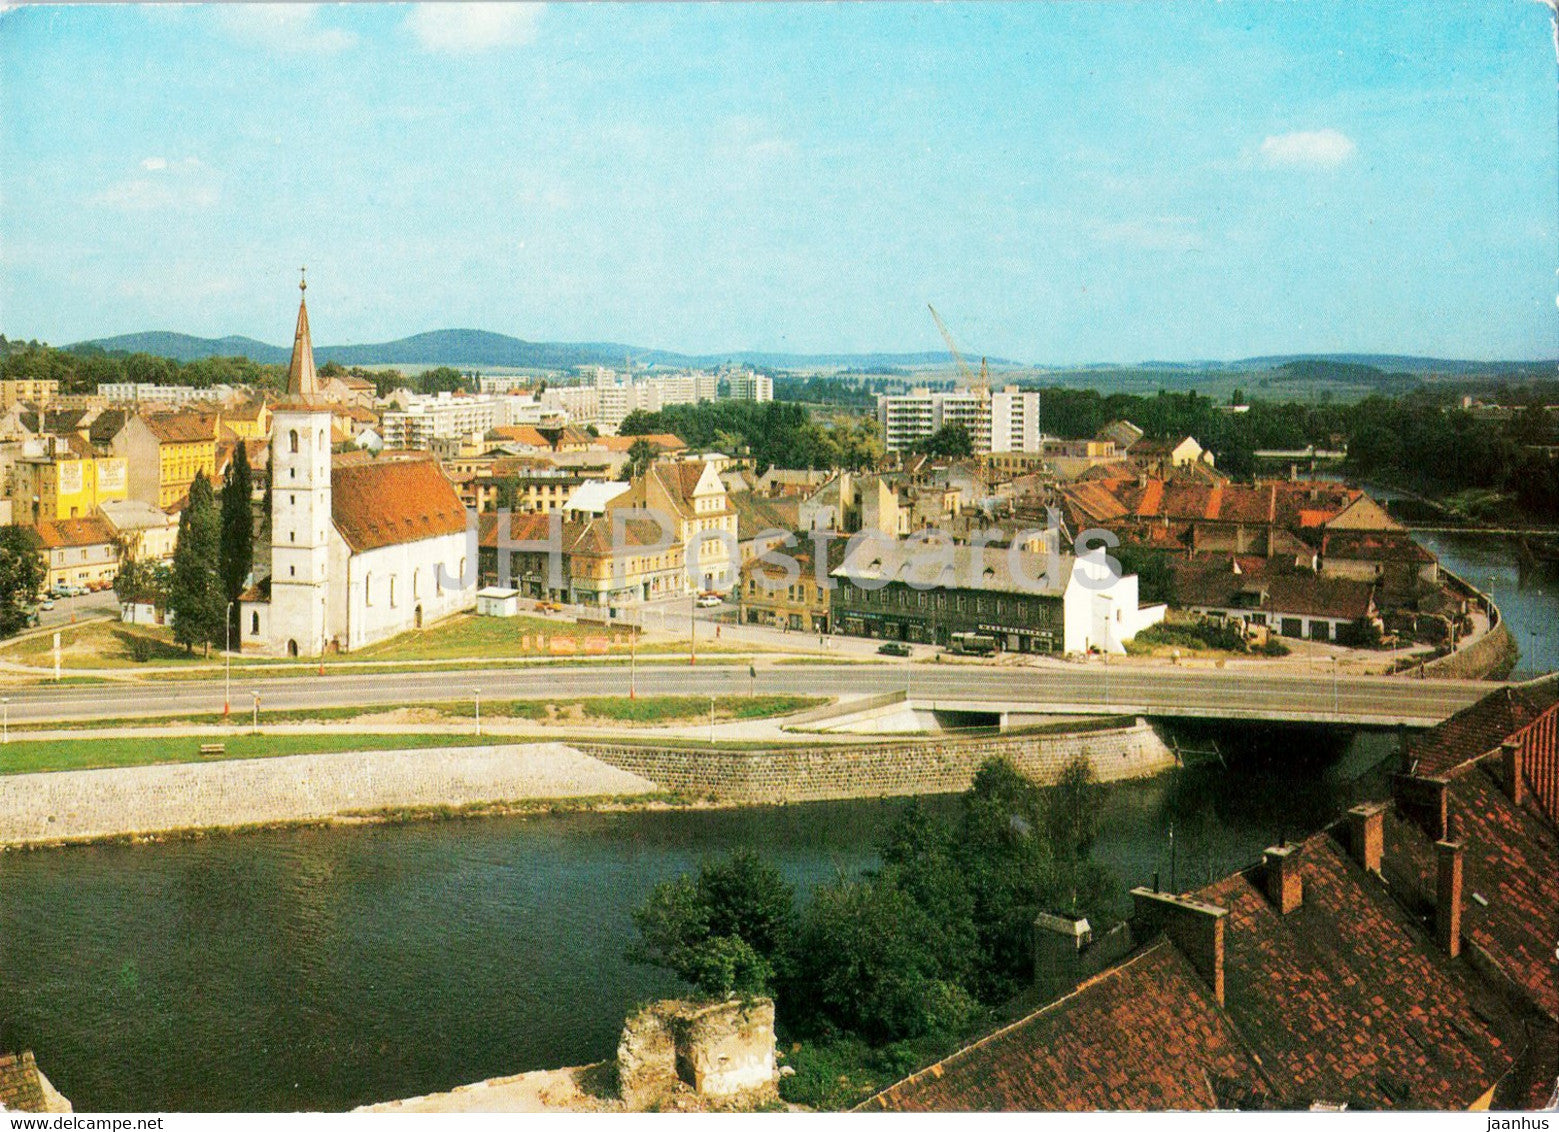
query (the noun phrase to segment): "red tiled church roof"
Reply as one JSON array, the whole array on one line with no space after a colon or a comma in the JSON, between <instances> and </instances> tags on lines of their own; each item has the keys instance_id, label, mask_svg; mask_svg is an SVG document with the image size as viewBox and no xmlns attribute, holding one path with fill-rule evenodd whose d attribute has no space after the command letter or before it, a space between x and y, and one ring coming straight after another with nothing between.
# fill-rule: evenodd
<instances>
[{"instance_id":1,"label":"red tiled church roof","mask_svg":"<svg viewBox=\"0 0 1559 1132\"><path fill-rule=\"evenodd\" d=\"M454 488L435 462L426 459L371 463L336 464L332 474L332 517L337 528L354 553L461 532L466 528L466 512Z\"/></svg>"}]
</instances>

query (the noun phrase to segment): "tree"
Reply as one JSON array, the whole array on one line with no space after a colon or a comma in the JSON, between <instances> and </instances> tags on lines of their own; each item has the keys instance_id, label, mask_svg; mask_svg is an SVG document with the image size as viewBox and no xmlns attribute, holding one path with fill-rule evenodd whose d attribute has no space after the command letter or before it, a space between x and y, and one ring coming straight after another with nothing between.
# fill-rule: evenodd
<instances>
[{"instance_id":1,"label":"tree","mask_svg":"<svg viewBox=\"0 0 1559 1132\"><path fill-rule=\"evenodd\" d=\"M628 450L627 456L628 460L627 466L629 478L634 479L641 477L646 471L657 455L656 446L641 438L635 440Z\"/></svg>"},{"instance_id":2,"label":"tree","mask_svg":"<svg viewBox=\"0 0 1559 1132\"><path fill-rule=\"evenodd\" d=\"M124 556L113 584L115 592L122 604L150 604L157 607L166 607L171 574L166 565L140 562L131 557Z\"/></svg>"},{"instance_id":3,"label":"tree","mask_svg":"<svg viewBox=\"0 0 1559 1132\"><path fill-rule=\"evenodd\" d=\"M10 637L27 626L46 575L37 536L31 531L16 524L0 528L0 636Z\"/></svg>"},{"instance_id":4,"label":"tree","mask_svg":"<svg viewBox=\"0 0 1559 1132\"><path fill-rule=\"evenodd\" d=\"M704 863L696 880L685 876L657 885L644 905L632 913L641 938L628 952L633 961L665 968L708 996L722 998L734 993L757 995L766 993L785 959L794 926L794 892L777 871L748 849L733 854L727 861Z\"/></svg>"},{"instance_id":5,"label":"tree","mask_svg":"<svg viewBox=\"0 0 1559 1132\"><path fill-rule=\"evenodd\" d=\"M241 440L237 445L221 490L220 509L220 566L223 601L231 604L233 619L229 627L234 640L240 638L238 599L244 588L253 565L253 545L252 476L245 445Z\"/></svg>"},{"instance_id":6,"label":"tree","mask_svg":"<svg viewBox=\"0 0 1559 1132\"><path fill-rule=\"evenodd\" d=\"M209 482L203 472L197 472L180 520L169 590L169 606L175 618L173 633L176 641L191 651L197 643L208 653L210 644L222 641L225 616L225 600L218 568L221 544L221 517Z\"/></svg>"},{"instance_id":7,"label":"tree","mask_svg":"<svg viewBox=\"0 0 1559 1132\"><path fill-rule=\"evenodd\" d=\"M930 435L917 442L912 448L916 451L934 457L945 457L958 458L970 456L973 450L971 438L967 428L962 423L954 422L944 425Z\"/></svg>"}]
</instances>

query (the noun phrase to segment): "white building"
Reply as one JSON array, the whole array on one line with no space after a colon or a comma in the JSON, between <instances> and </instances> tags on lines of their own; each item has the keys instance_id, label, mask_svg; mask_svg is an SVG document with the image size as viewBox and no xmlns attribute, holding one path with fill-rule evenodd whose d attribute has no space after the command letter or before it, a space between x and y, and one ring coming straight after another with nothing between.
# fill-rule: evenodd
<instances>
[{"instance_id":1,"label":"white building","mask_svg":"<svg viewBox=\"0 0 1559 1132\"><path fill-rule=\"evenodd\" d=\"M886 449L904 452L947 425L960 424L968 431L975 455L996 452L1041 452L1039 393L1008 387L998 392L971 389L936 393L922 388L907 394L878 396L878 418L883 430Z\"/></svg>"},{"instance_id":2,"label":"white building","mask_svg":"<svg viewBox=\"0 0 1559 1132\"><path fill-rule=\"evenodd\" d=\"M729 375L729 395L731 399L758 402L769 402L773 400L773 380L768 376L749 371L743 371Z\"/></svg>"},{"instance_id":3,"label":"white building","mask_svg":"<svg viewBox=\"0 0 1559 1132\"><path fill-rule=\"evenodd\" d=\"M99 383L97 395L112 404L160 403L171 404L183 404L199 402L211 402L226 403L239 392L234 387L223 384L202 388L127 382Z\"/></svg>"},{"instance_id":4,"label":"white building","mask_svg":"<svg viewBox=\"0 0 1559 1132\"><path fill-rule=\"evenodd\" d=\"M465 511L451 484L434 462L420 459L379 463L362 459L334 468L330 444L331 406L320 397L305 305L301 301L285 401L275 409L270 467L272 516L271 575L242 599L242 643L245 648L276 655L321 656L328 650L348 651L473 607L476 586L474 538L468 548Z\"/></svg>"}]
</instances>

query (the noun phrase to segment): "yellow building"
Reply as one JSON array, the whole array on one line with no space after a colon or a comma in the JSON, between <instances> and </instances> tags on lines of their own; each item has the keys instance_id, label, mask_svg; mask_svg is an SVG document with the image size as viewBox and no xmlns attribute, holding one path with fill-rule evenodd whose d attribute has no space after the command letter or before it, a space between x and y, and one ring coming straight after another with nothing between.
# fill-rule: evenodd
<instances>
[{"instance_id":1,"label":"yellow building","mask_svg":"<svg viewBox=\"0 0 1559 1132\"><path fill-rule=\"evenodd\" d=\"M193 412L173 412L138 415L130 419L113 439L115 454L124 456L128 462L129 498L139 499L166 510L175 506L187 495L197 473L204 472L208 479L215 480L217 418Z\"/></svg>"},{"instance_id":2,"label":"yellow building","mask_svg":"<svg viewBox=\"0 0 1559 1132\"><path fill-rule=\"evenodd\" d=\"M7 409L19 402L27 402L43 407L58 397L58 381L50 379L0 379L0 410Z\"/></svg>"},{"instance_id":3,"label":"yellow building","mask_svg":"<svg viewBox=\"0 0 1559 1132\"><path fill-rule=\"evenodd\" d=\"M272 413L270 407L262 401L239 405L231 409L223 410L218 416L218 427L230 430L236 438L246 440L269 440Z\"/></svg>"},{"instance_id":4,"label":"yellow building","mask_svg":"<svg viewBox=\"0 0 1559 1132\"><path fill-rule=\"evenodd\" d=\"M101 457L72 453L19 459L13 467L11 492L13 514L17 521L37 526L38 522L88 517L104 502L126 499L128 495L128 466L124 457Z\"/></svg>"}]
</instances>

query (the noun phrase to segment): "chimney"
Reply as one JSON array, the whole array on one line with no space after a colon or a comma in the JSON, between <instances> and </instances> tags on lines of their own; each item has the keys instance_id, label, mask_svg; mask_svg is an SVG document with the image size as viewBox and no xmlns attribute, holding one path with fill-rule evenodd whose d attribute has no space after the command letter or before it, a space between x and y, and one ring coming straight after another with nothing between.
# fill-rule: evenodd
<instances>
[{"instance_id":1,"label":"chimney","mask_svg":"<svg viewBox=\"0 0 1559 1132\"><path fill-rule=\"evenodd\" d=\"M1411 774L1400 774L1393 777L1393 795L1407 817L1416 822L1428 837L1438 842L1446 839L1448 828L1448 782L1442 778L1419 777Z\"/></svg>"},{"instance_id":2,"label":"chimney","mask_svg":"<svg viewBox=\"0 0 1559 1132\"><path fill-rule=\"evenodd\" d=\"M1526 796L1524 752L1520 743L1513 740L1506 740L1501 745L1500 772L1503 786L1514 806L1523 805Z\"/></svg>"},{"instance_id":3,"label":"chimney","mask_svg":"<svg viewBox=\"0 0 1559 1132\"><path fill-rule=\"evenodd\" d=\"M1380 804L1371 805L1366 804L1353 807L1348 812L1349 844L1350 854L1359 865L1368 872L1378 874L1381 869L1383 854L1383 826L1385 806Z\"/></svg>"},{"instance_id":4,"label":"chimney","mask_svg":"<svg viewBox=\"0 0 1559 1132\"><path fill-rule=\"evenodd\" d=\"M1303 886L1295 847L1281 845L1265 849L1263 854L1264 866L1264 886L1267 897L1278 913L1286 916L1299 908L1303 901Z\"/></svg>"},{"instance_id":5,"label":"chimney","mask_svg":"<svg viewBox=\"0 0 1559 1132\"><path fill-rule=\"evenodd\" d=\"M1041 991L1052 997L1076 985L1083 972L1082 958L1094 939L1091 926L1085 917L1040 912L1033 925L1034 982Z\"/></svg>"},{"instance_id":6,"label":"chimney","mask_svg":"<svg viewBox=\"0 0 1559 1132\"><path fill-rule=\"evenodd\" d=\"M1181 950L1209 986L1218 1005L1224 1004L1224 920L1228 913L1226 909L1190 898L1155 892L1139 887L1132 890L1133 905L1132 928L1137 938L1144 939L1161 930Z\"/></svg>"},{"instance_id":7,"label":"chimney","mask_svg":"<svg viewBox=\"0 0 1559 1132\"><path fill-rule=\"evenodd\" d=\"M1461 921L1463 878L1463 842L1440 840L1435 845L1438 870L1435 918L1436 939L1441 948L1452 958L1459 956L1461 945Z\"/></svg>"}]
</instances>

